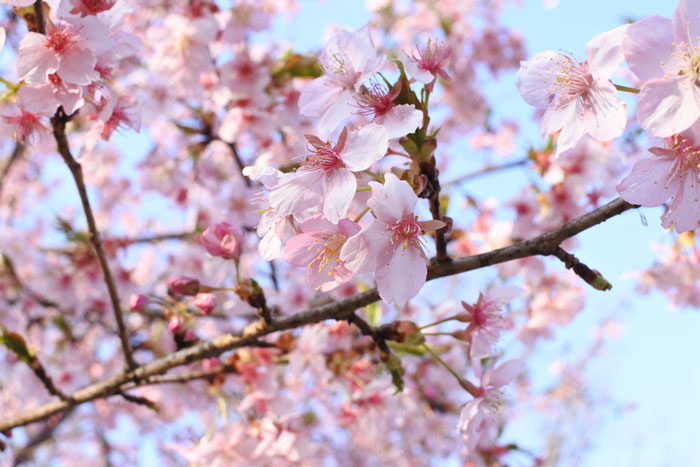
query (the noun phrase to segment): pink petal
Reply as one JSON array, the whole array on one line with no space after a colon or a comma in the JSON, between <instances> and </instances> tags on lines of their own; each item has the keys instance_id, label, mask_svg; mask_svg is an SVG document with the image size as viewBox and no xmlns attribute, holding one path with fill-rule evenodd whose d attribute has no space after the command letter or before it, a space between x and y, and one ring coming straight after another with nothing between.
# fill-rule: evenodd
<instances>
[{"instance_id":1,"label":"pink petal","mask_svg":"<svg viewBox=\"0 0 700 467\"><path fill-rule=\"evenodd\" d=\"M308 219L302 223L300 227L303 232L333 232L337 231L337 226L329 221L321 215L317 215Z\"/></svg>"},{"instance_id":2,"label":"pink petal","mask_svg":"<svg viewBox=\"0 0 700 467\"><path fill-rule=\"evenodd\" d=\"M24 80L30 84L42 84L48 79L48 75L56 71L59 66L59 60L49 48L45 47L46 38L44 35L32 32L29 32L24 35L20 44L17 59L17 73L19 78Z\"/></svg>"},{"instance_id":3,"label":"pink petal","mask_svg":"<svg viewBox=\"0 0 700 467\"><path fill-rule=\"evenodd\" d=\"M349 238L343 246L340 253L340 257L348 269L357 274L374 272L377 270L379 261L383 259L382 255L386 256L385 250L389 249L391 245L389 236L385 234L386 228L386 224L380 221L374 220L354 236Z\"/></svg>"},{"instance_id":4,"label":"pink petal","mask_svg":"<svg viewBox=\"0 0 700 467\"><path fill-rule=\"evenodd\" d=\"M622 44L628 25L623 25L611 30L600 34L591 39L586 46L586 60L591 70L598 78L607 79L611 77L624 59L622 48Z\"/></svg>"},{"instance_id":5,"label":"pink petal","mask_svg":"<svg viewBox=\"0 0 700 467\"><path fill-rule=\"evenodd\" d=\"M700 36L700 0L679 0L678 4L674 12L672 19L674 37L677 42L686 42L689 44L695 44L698 42L697 37Z\"/></svg>"},{"instance_id":6,"label":"pink petal","mask_svg":"<svg viewBox=\"0 0 700 467\"><path fill-rule=\"evenodd\" d=\"M490 386L496 388L502 387L512 382L525 367L525 361L518 359L514 359L507 361L497 367L489 376L488 381L482 381L482 386ZM486 379L486 372L484 376Z\"/></svg>"},{"instance_id":7,"label":"pink petal","mask_svg":"<svg viewBox=\"0 0 700 467\"><path fill-rule=\"evenodd\" d=\"M420 249L410 246L405 250L399 246L383 265L379 267L375 274L379 295L385 303L393 303L402 307L406 302L417 295L426 281L427 273L426 261Z\"/></svg>"},{"instance_id":8,"label":"pink petal","mask_svg":"<svg viewBox=\"0 0 700 467\"><path fill-rule=\"evenodd\" d=\"M643 18L629 25L623 43L623 50L626 62L631 70L640 80L645 82L655 78L662 78L664 73L660 62L668 62L674 49L672 44L674 41L671 20L656 15Z\"/></svg>"},{"instance_id":9,"label":"pink petal","mask_svg":"<svg viewBox=\"0 0 700 467\"><path fill-rule=\"evenodd\" d=\"M392 221L403 218L406 215L413 214L417 200L417 197L408 183L399 179L392 173L385 174L385 182L383 185L376 182L370 182L369 184L372 190L372 195L367 204L378 218L383 220Z\"/></svg>"},{"instance_id":10,"label":"pink petal","mask_svg":"<svg viewBox=\"0 0 700 467\"><path fill-rule=\"evenodd\" d=\"M574 107L574 116L567 121L563 127L557 139L557 143L555 157L559 157L559 155L569 149L574 148L581 139L585 135L586 131L582 120L580 116L581 110L581 104L577 99L574 105L570 105L570 107Z\"/></svg>"},{"instance_id":11,"label":"pink petal","mask_svg":"<svg viewBox=\"0 0 700 467\"><path fill-rule=\"evenodd\" d=\"M592 84L585 101L583 116L583 124L587 133L597 140L606 141L619 137L623 133L627 123L627 108L626 103L619 99L617 91L610 81L596 80Z\"/></svg>"},{"instance_id":12,"label":"pink petal","mask_svg":"<svg viewBox=\"0 0 700 467\"><path fill-rule=\"evenodd\" d=\"M0 27L0 50L1 52L4 47L4 46L6 39L6 32L4 28Z\"/></svg>"},{"instance_id":13,"label":"pink petal","mask_svg":"<svg viewBox=\"0 0 700 467\"><path fill-rule=\"evenodd\" d=\"M529 104L538 108L547 108L553 96L549 82L557 79L557 74L561 74L561 65L562 55L550 50L541 52L537 54L527 61L521 61L520 68L516 75L516 85L521 96Z\"/></svg>"},{"instance_id":14,"label":"pink petal","mask_svg":"<svg viewBox=\"0 0 700 467\"><path fill-rule=\"evenodd\" d=\"M327 173L324 179L324 190L323 213L330 222L337 223L345 217L356 192L357 184L354 174L350 171L343 168L339 168Z\"/></svg>"},{"instance_id":15,"label":"pink petal","mask_svg":"<svg viewBox=\"0 0 700 467\"><path fill-rule=\"evenodd\" d=\"M342 219L338 224L338 232L347 237L350 237L357 234L361 229L360 225L357 223L348 219Z\"/></svg>"},{"instance_id":16,"label":"pink petal","mask_svg":"<svg viewBox=\"0 0 700 467\"><path fill-rule=\"evenodd\" d=\"M638 161L633 168L631 173L621 181L616 190L624 200L630 203L651 207L663 204L667 199L678 191L680 183L678 177L672 177L675 172L671 170L676 158L662 156Z\"/></svg>"},{"instance_id":17,"label":"pink petal","mask_svg":"<svg viewBox=\"0 0 700 467\"><path fill-rule=\"evenodd\" d=\"M72 49L65 52L61 59L61 64L57 73L64 82L82 85L88 85L94 81L97 81L100 77L99 73L94 68L98 60L87 50Z\"/></svg>"},{"instance_id":18,"label":"pink petal","mask_svg":"<svg viewBox=\"0 0 700 467\"><path fill-rule=\"evenodd\" d=\"M348 90L343 90L332 100L321 117L317 126L319 130L324 133L330 133L339 126L341 122L351 116L356 110L354 96L353 92Z\"/></svg>"},{"instance_id":19,"label":"pink petal","mask_svg":"<svg viewBox=\"0 0 700 467\"><path fill-rule=\"evenodd\" d=\"M570 121L578 118L577 108L578 104L578 100L572 100L565 104L553 103L547 108L542 117L540 124L540 131L544 139L545 138L559 130Z\"/></svg>"},{"instance_id":20,"label":"pink petal","mask_svg":"<svg viewBox=\"0 0 700 467\"><path fill-rule=\"evenodd\" d=\"M386 130L390 139L398 138L414 132L422 125L423 117L423 113L412 105L406 104L402 104L392 108L384 115L375 118L375 122L383 126Z\"/></svg>"},{"instance_id":21,"label":"pink petal","mask_svg":"<svg viewBox=\"0 0 700 467\"><path fill-rule=\"evenodd\" d=\"M344 148L340 155L346 167L353 172L357 172L368 169L372 164L380 160L385 154L388 147L389 137L385 128L375 123L371 123L366 125L356 132L350 133Z\"/></svg>"},{"instance_id":22,"label":"pink petal","mask_svg":"<svg viewBox=\"0 0 700 467\"><path fill-rule=\"evenodd\" d=\"M309 233L302 233L304 234L297 235L288 240L284 249L284 257L287 262L295 266L302 267L308 266L318 254L315 244L319 241L313 242L318 239L313 235Z\"/></svg>"},{"instance_id":23,"label":"pink petal","mask_svg":"<svg viewBox=\"0 0 700 467\"><path fill-rule=\"evenodd\" d=\"M321 116L323 112L327 109L330 104L340 93L342 89L331 84L326 76L322 76L313 80L304 87L300 94L298 102L300 113L305 116L316 117Z\"/></svg>"},{"instance_id":24,"label":"pink petal","mask_svg":"<svg viewBox=\"0 0 700 467\"><path fill-rule=\"evenodd\" d=\"M657 137L667 137L679 133L688 128L700 118L700 91L694 84L683 78L669 77L670 78L654 79L644 84L638 97L637 118L641 126L647 129Z\"/></svg>"},{"instance_id":25,"label":"pink petal","mask_svg":"<svg viewBox=\"0 0 700 467\"><path fill-rule=\"evenodd\" d=\"M419 221L418 224L424 232L429 232L437 230L446 226L445 222L438 220L429 220L427 221Z\"/></svg>"},{"instance_id":26,"label":"pink petal","mask_svg":"<svg viewBox=\"0 0 700 467\"><path fill-rule=\"evenodd\" d=\"M322 193L322 175L317 172L310 172L301 170L296 172L282 175L278 184L270 191L269 198L270 206L276 211L279 216L294 215L298 215L311 208L320 205L323 198Z\"/></svg>"},{"instance_id":27,"label":"pink petal","mask_svg":"<svg viewBox=\"0 0 700 467\"><path fill-rule=\"evenodd\" d=\"M687 231L696 229L700 220L700 189L697 172L689 170L683 179L681 187L674 196L667 212L662 217L662 227L669 228L672 221L677 233L681 233Z\"/></svg>"}]
</instances>

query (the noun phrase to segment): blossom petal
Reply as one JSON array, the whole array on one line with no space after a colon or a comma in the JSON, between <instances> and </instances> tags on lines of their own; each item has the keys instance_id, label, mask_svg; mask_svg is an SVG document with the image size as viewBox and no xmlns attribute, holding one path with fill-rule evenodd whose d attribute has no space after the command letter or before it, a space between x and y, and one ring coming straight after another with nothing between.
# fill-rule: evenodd
<instances>
[{"instance_id":1,"label":"blossom petal","mask_svg":"<svg viewBox=\"0 0 700 467\"><path fill-rule=\"evenodd\" d=\"M631 173L617 185L617 191L624 200L630 203L651 207L661 205L670 197L679 190L680 180L673 176L675 172L671 170L675 160L673 157L661 156L652 158L639 160L634 166Z\"/></svg>"},{"instance_id":2,"label":"blossom petal","mask_svg":"<svg viewBox=\"0 0 700 467\"><path fill-rule=\"evenodd\" d=\"M700 36L700 0L679 0L678 4L674 12L672 19L674 37L677 42L686 42L689 44L695 44L698 42L697 37Z\"/></svg>"},{"instance_id":3,"label":"blossom petal","mask_svg":"<svg viewBox=\"0 0 700 467\"><path fill-rule=\"evenodd\" d=\"M640 19L629 26L623 40L623 51L627 64L632 72L641 80L645 82L655 78L662 78L664 74L661 63L669 60L674 49L672 44L674 40L671 19L653 15Z\"/></svg>"},{"instance_id":4,"label":"blossom petal","mask_svg":"<svg viewBox=\"0 0 700 467\"><path fill-rule=\"evenodd\" d=\"M372 190L372 195L366 205L371 208L377 218L391 222L402 218L406 215L414 213L417 197L408 183L399 179L392 173L385 174L385 182L383 185L377 182L370 182L369 184Z\"/></svg>"},{"instance_id":5,"label":"blossom petal","mask_svg":"<svg viewBox=\"0 0 700 467\"><path fill-rule=\"evenodd\" d=\"M615 72L624 59L624 55L622 49L622 44L628 25L623 25L616 28L597 35L590 40L586 46L586 60L590 68L591 72L595 73L599 78L606 79L610 78Z\"/></svg>"},{"instance_id":6,"label":"blossom petal","mask_svg":"<svg viewBox=\"0 0 700 467\"><path fill-rule=\"evenodd\" d=\"M594 138L601 141L608 141L622 135L627 124L627 108L626 103L619 99L615 87L607 80L595 80L591 85L584 105L583 122L586 132Z\"/></svg>"},{"instance_id":7,"label":"blossom petal","mask_svg":"<svg viewBox=\"0 0 700 467\"><path fill-rule=\"evenodd\" d=\"M644 84L638 97L637 118L641 126L647 129L657 137L667 137L679 133L688 128L700 118L700 90L684 78L672 78L654 79Z\"/></svg>"},{"instance_id":8,"label":"blossom petal","mask_svg":"<svg viewBox=\"0 0 700 467\"><path fill-rule=\"evenodd\" d=\"M46 38L44 35L32 32L29 32L24 35L20 44L17 59L17 72L19 79L25 80L28 84L42 84L48 79L48 75L56 71L60 64L59 60L52 52L49 48L45 47Z\"/></svg>"},{"instance_id":9,"label":"blossom petal","mask_svg":"<svg viewBox=\"0 0 700 467\"><path fill-rule=\"evenodd\" d=\"M62 57L60 67L57 73L64 82L82 85L88 85L94 81L97 81L100 77L99 73L95 69L97 59L89 52L85 50L67 50Z\"/></svg>"},{"instance_id":10,"label":"blossom petal","mask_svg":"<svg viewBox=\"0 0 700 467\"><path fill-rule=\"evenodd\" d=\"M489 374L488 381L482 381L482 386L490 386L496 388L502 387L512 382L525 367L525 361L518 359L512 359L503 363L497 367ZM488 374L484 373L484 378L486 378Z\"/></svg>"},{"instance_id":11,"label":"blossom petal","mask_svg":"<svg viewBox=\"0 0 700 467\"><path fill-rule=\"evenodd\" d=\"M366 125L356 132L350 133L344 148L339 156L343 161L346 167L353 172L357 172L368 169L372 164L380 160L385 154L388 148L389 138L387 131L384 127L375 123L371 123Z\"/></svg>"},{"instance_id":12,"label":"blossom petal","mask_svg":"<svg viewBox=\"0 0 700 467\"><path fill-rule=\"evenodd\" d=\"M516 75L516 85L521 96L529 104L538 108L544 108L548 107L554 93L552 91L549 83L556 79L557 74L561 74L561 55L553 51L549 50L540 52L527 61L521 61L519 70Z\"/></svg>"},{"instance_id":13,"label":"blossom petal","mask_svg":"<svg viewBox=\"0 0 700 467\"><path fill-rule=\"evenodd\" d=\"M391 245L389 236L385 234L386 224L378 220L374 220L363 228L360 232L346 241L340 252L340 258L345 264L347 268L357 274L364 273L375 272L378 267L378 261L382 259L382 255L386 256L385 252Z\"/></svg>"},{"instance_id":14,"label":"blossom petal","mask_svg":"<svg viewBox=\"0 0 700 467\"><path fill-rule=\"evenodd\" d=\"M330 171L324 178L323 213L328 220L333 223L337 223L345 217L356 192L357 184L356 178L352 172L343 168Z\"/></svg>"},{"instance_id":15,"label":"blossom petal","mask_svg":"<svg viewBox=\"0 0 700 467\"><path fill-rule=\"evenodd\" d=\"M376 117L374 121L382 125L386 130L390 139L398 138L414 132L422 125L423 117L423 113L412 105L408 104L401 104L390 109L386 114Z\"/></svg>"},{"instance_id":16,"label":"blossom petal","mask_svg":"<svg viewBox=\"0 0 700 467\"><path fill-rule=\"evenodd\" d=\"M700 220L700 186L697 173L690 169L685 175L680 188L673 198L668 210L662 217L662 227L669 228L672 221L677 233L681 233L687 231L696 229Z\"/></svg>"},{"instance_id":17,"label":"blossom petal","mask_svg":"<svg viewBox=\"0 0 700 467\"><path fill-rule=\"evenodd\" d=\"M403 306L406 302L417 295L426 281L427 273L426 261L420 249L409 245L406 249L398 246L387 262L376 271L377 290L385 303L394 303L399 306Z\"/></svg>"}]
</instances>

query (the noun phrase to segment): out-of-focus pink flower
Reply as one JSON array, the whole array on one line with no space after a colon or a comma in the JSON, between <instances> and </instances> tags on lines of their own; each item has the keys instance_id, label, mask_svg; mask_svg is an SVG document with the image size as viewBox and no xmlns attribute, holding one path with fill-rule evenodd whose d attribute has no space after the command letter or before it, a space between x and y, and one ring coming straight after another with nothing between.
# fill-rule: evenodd
<instances>
[{"instance_id":1,"label":"out-of-focus pink flower","mask_svg":"<svg viewBox=\"0 0 700 467\"><path fill-rule=\"evenodd\" d=\"M469 452L473 451L483 433L487 432L499 422L498 417L503 404L503 397L501 388L513 381L525 366L523 360L514 359L505 362L497 367L495 360L488 366L481 377L480 394L466 404L461 411L458 429L465 441Z\"/></svg>"},{"instance_id":2,"label":"out-of-focus pink flower","mask_svg":"<svg viewBox=\"0 0 700 467\"><path fill-rule=\"evenodd\" d=\"M622 61L623 56L621 44L627 25L624 25L596 36L586 45L586 61L576 62L569 57L553 51L545 51L537 54L530 60L521 62L521 67L517 73L517 83L518 91L526 102L534 107L546 109L540 125L540 131L544 137L561 130L557 140L556 156L573 147L586 133L601 141L607 141L622 135L627 123L626 104L618 98L616 90L610 79Z\"/></svg>"},{"instance_id":3,"label":"out-of-focus pink flower","mask_svg":"<svg viewBox=\"0 0 700 467\"><path fill-rule=\"evenodd\" d=\"M175 314L169 319L168 324L168 329L172 332L176 332L180 331L185 321L184 319L181 315Z\"/></svg>"},{"instance_id":4,"label":"out-of-focus pink flower","mask_svg":"<svg viewBox=\"0 0 700 467\"><path fill-rule=\"evenodd\" d=\"M31 84L42 84L47 81L49 74L56 73L64 82L81 85L88 85L101 77L95 67L98 55L111 47L111 40L108 34L106 25L95 17L81 19L76 18L67 20L56 25L48 23L46 35L33 32L26 33L21 41L17 58L17 70L19 78Z\"/></svg>"},{"instance_id":5,"label":"out-of-focus pink flower","mask_svg":"<svg viewBox=\"0 0 700 467\"><path fill-rule=\"evenodd\" d=\"M73 7L70 11L71 14L80 15L81 17L97 15L99 13L111 9L115 4L117 0L69 0Z\"/></svg>"},{"instance_id":6,"label":"out-of-focus pink flower","mask_svg":"<svg viewBox=\"0 0 700 467\"><path fill-rule=\"evenodd\" d=\"M451 46L441 41L428 40L427 44L424 48L419 48L409 56L402 54L401 57L407 74L410 76L423 83L428 91L432 91L438 76L446 80L451 79L446 71L446 67L450 65L453 50Z\"/></svg>"},{"instance_id":7,"label":"out-of-focus pink flower","mask_svg":"<svg viewBox=\"0 0 700 467\"><path fill-rule=\"evenodd\" d=\"M26 7L31 5L35 3L34 0L1 0L0 4L3 4L15 7Z\"/></svg>"},{"instance_id":8,"label":"out-of-focus pink flower","mask_svg":"<svg viewBox=\"0 0 700 467\"><path fill-rule=\"evenodd\" d=\"M86 133L84 138L86 149L92 149L96 145L100 138L106 141L110 139L112 133L119 128L128 128L138 132L140 128L140 110L134 98L129 96L118 96L120 97L110 99L102 98L99 114L90 116L97 119L97 123Z\"/></svg>"},{"instance_id":9,"label":"out-of-focus pink flower","mask_svg":"<svg viewBox=\"0 0 700 467\"><path fill-rule=\"evenodd\" d=\"M340 257L340 251L347 239L360 231L360 226L356 223L343 218L337 225L330 222L321 216L316 216L302 223L301 228L302 233L290 239L285 246L285 259L294 266L302 266L307 268L307 281L310 287L324 291L332 290L352 278L352 272L346 268Z\"/></svg>"},{"instance_id":10,"label":"out-of-focus pink flower","mask_svg":"<svg viewBox=\"0 0 700 467\"><path fill-rule=\"evenodd\" d=\"M200 293L196 295L193 304L205 315L210 315L215 308L217 303L214 295L210 293Z\"/></svg>"},{"instance_id":11,"label":"out-of-focus pink flower","mask_svg":"<svg viewBox=\"0 0 700 467\"><path fill-rule=\"evenodd\" d=\"M238 259L240 256L242 243L244 238L244 234L241 228L228 222L221 222L211 225L203 232L199 239L199 243L206 249L209 254L226 259Z\"/></svg>"},{"instance_id":12,"label":"out-of-focus pink flower","mask_svg":"<svg viewBox=\"0 0 700 467\"><path fill-rule=\"evenodd\" d=\"M129 302L129 306L131 311L141 312L145 311L145 309L149 302L148 298L142 295L138 294L131 294Z\"/></svg>"},{"instance_id":13,"label":"out-of-focus pink flower","mask_svg":"<svg viewBox=\"0 0 700 467\"><path fill-rule=\"evenodd\" d=\"M18 97L16 109L11 109L7 114L3 114L2 117L8 124L16 125L14 136L17 141L21 142L28 141L33 142L35 134L40 138L49 133L49 129L45 125L40 119L42 117L50 117L55 113L58 103L54 97L53 93L49 87L35 87L26 85L21 87L17 94Z\"/></svg>"},{"instance_id":14,"label":"out-of-focus pink flower","mask_svg":"<svg viewBox=\"0 0 700 467\"><path fill-rule=\"evenodd\" d=\"M460 321L470 322L464 333L467 341L470 345L469 354L473 365L481 365L481 358L494 357L493 346L500 336L500 333L504 330L512 328L513 324L512 320L503 316L500 312L502 307L517 297L523 294L524 290L513 286L503 286L490 289L485 295L481 294L474 305L470 305L462 301L462 305L465 310L460 316Z\"/></svg>"},{"instance_id":15,"label":"out-of-focus pink flower","mask_svg":"<svg viewBox=\"0 0 700 467\"><path fill-rule=\"evenodd\" d=\"M337 31L326 44L319 59L325 74L305 86L299 98L299 108L302 115L320 118L317 128L324 133L331 132L344 120L356 111L354 95L361 85L381 68L387 57L378 53L373 43L368 25L352 33L344 30Z\"/></svg>"},{"instance_id":16,"label":"out-of-focus pink flower","mask_svg":"<svg viewBox=\"0 0 700 467\"><path fill-rule=\"evenodd\" d=\"M436 220L418 221L414 213L417 197L408 183L398 179L392 172L385 175L385 183L369 182L373 194L367 203L376 218L368 224L356 235L347 240L341 251L340 257L348 269L356 273L375 272L378 290L381 297L386 303L395 303L400 306L404 304L419 292L425 282L427 273L427 258L423 250L420 236L426 232L444 227L444 223Z\"/></svg>"},{"instance_id":17,"label":"out-of-focus pink flower","mask_svg":"<svg viewBox=\"0 0 700 467\"><path fill-rule=\"evenodd\" d=\"M617 187L620 196L626 201L644 206L658 206L672 198L669 208L662 217L662 225L667 229L673 224L678 233L696 229L700 220L700 181L698 177L700 170L700 129L697 125L686 131L667 139L667 148L656 147L649 149L656 157L641 160L636 163L631 172Z\"/></svg>"},{"instance_id":18,"label":"out-of-focus pink flower","mask_svg":"<svg viewBox=\"0 0 700 467\"><path fill-rule=\"evenodd\" d=\"M271 207L281 216L298 215L310 208L322 205L324 216L335 224L345 217L356 192L357 182L354 173L367 169L385 155L388 147L388 132L381 126L371 123L358 130L350 133L345 128L334 145L311 135L306 135L311 153L301 160L301 167L295 172L282 175L278 184L271 191L269 199Z\"/></svg>"},{"instance_id":19,"label":"out-of-focus pink flower","mask_svg":"<svg viewBox=\"0 0 700 467\"><path fill-rule=\"evenodd\" d=\"M629 25L623 43L624 56L630 69L644 83L638 96L637 119L642 126L658 137L667 137L680 133L695 123L700 116L700 89L697 84L700 77L697 48L700 44L700 18L697 13L700 6L697 1L680 0L674 13L672 20L657 16L649 16Z\"/></svg>"},{"instance_id":20,"label":"out-of-focus pink flower","mask_svg":"<svg viewBox=\"0 0 700 467\"><path fill-rule=\"evenodd\" d=\"M186 276L182 276L170 280L168 283L168 288L176 294L190 296L195 296L199 291L200 287L200 283L198 279Z\"/></svg>"}]
</instances>

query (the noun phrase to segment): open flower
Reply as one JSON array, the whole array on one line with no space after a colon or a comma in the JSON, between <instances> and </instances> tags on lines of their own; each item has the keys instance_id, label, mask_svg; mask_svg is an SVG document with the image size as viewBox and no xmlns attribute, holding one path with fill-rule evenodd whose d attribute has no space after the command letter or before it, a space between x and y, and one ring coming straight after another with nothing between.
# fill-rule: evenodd
<instances>
[{"instance_id":1,"label":"open flower","mask_svg":"<svg viewBox=\"0 0 700 467\"><path fill-rule=\"evenodd\" d=\"M408 75L425 84L428 91L432 91L438 76L446 80L451 79L445 69L450 63L452 56L452 47L443 42L428 40L427 45L422 48L417 48L417 53L413 53L409 57L401 51L400 56Z\"/></svg>"},{"instance_id":2,"label":"open flower","mask_svg":"<svg viewBox=\"0 0 700 467\"><path fill-rule=\"evenodd\" d=\"M358 234L347 240L341 251L340 257L348 269L356 273L375 272L379 295L387 303L402 305L419 293L427 277L427 259L421 243L421 235L428 231L432 231L444 227L444 222L435 220L418 221L414 213L417 197L408 183L398 179L392 172L385 175L385 183L369 182L373 194L367 203L376 218L362 229Z\"/></svg>"},{"instance_id":3,"label":"open flower","mask_svg":"<svg viewBox=\"0 0 700 467\"><path fill-rule=\"evenodd\" d=\"M372 121L383 126L386 130L390 139L401 137L414 132L423 123L423 113L413 105L407 104L396 105L393 102L401 91L401 82L399 81L389 90L375 80L370 80L371 84L367 86L362 86L356 97L356 104L359 108L359 113L373 117Z\"/></svg>"},{"instance_id":4,"label":"open flower","mask_svg":"<svg viewBox=\"0 0 700 467\"><path fill-rule=\"evenodd\" d=\"M698 13L698 2L692 1L680 0L674 13L672 20L657 16L644 17L628 27L623 43L624 55L629 67L643 83L638 99L637 116L640 125L658 137L667 137L679 133L693 125L700 117L700 57L697 50L700 45L700 17Z\"/></svg>"},{"instance_id":5,"label":"open flower","mask_svg":"<svg viewBox=\"0 0 700 467\"><path fill-rule=\"evenodd\" d=\"M662 227L669 228L673 224L678 233L696 229L700 220L700 189L698 176L700 171L700 139L697 135L700 129L696 126L678 135L666 139L667 148L655 147L648 150L657 157L637 161L630 174L616 187L624 201L645 206L659 206L671 198L672 200L667 211L662 217Z\"/></svg>"},{"instance_id":6,"label":"open flower","mask_svg":"<svg viewBox=\"0 0 700 467\"><path fill-rule=\"evenodd\" d=\"M302 223L301 228L302 233L290 239L287 243L285 249L285 259L294 266L302 266L307 268L307 281L310 287L326 292L349 280L353 275L340 258L340 252L347 239L360 231L360 226L355 222L345 219L341 220L337 225L332 223L320 216L316 216Z\"/></svg>"},{"instance_id":7,"label":"open flower","mask_svg":"<svg viewBox=\"0 0 700 467\"><path fill-rule=\"evenodd\" d=\"M540 126L540 131L544 137L561 130L557 140L556 156L573 147L586 133L599 141L608 141L621 135L626 127L626 104L618 98L616 89L609 79L623 60L621 44L626 26L624 25L594 37L586 46L586 61L580 62L553 51L545 51L537 54L530 60L521 62L516 84L521 95L528 104L545 109Z\"/></svg>"},{"instance_id":8,"label":"open flower","mask_svg":"<svg viewBox=\"0 0 700 467\"><path fill-rule=\"evenodd\" d=\"M317 128L324 133L330 133L344 120L356 111L355 102L355 95L360 86L383 66L386 56L378 53L373 43L368 25L352 33L344 30L337 31L326 44L319 58L324 74L304 87L299 98L299 108L302 115L320 118Z\"/></svg>"},{"instance_id":9,"label":"open flower","mask_svg":"<svg viewBox=\"0 0 700 467\"><path fill-rule=\"evenodd\" d=\"M523 360L514 359L505 362L497 367L495 360L488 366L481 377L480 394L466 404L461 411L458 429L466 442L468 451L473 451L477 445L482 434L487 433L493 426L499 422L499 417L503 404L503 396L501 388L511 383L524 368Z\"/></svg>"},{"instance_id":10,"label":"open flower","mask_svg":"<svg viewBox=\"0 0 700 467\"><path fill-rule=\"evenodd\" d=\"M388 147L388 136L386 130L381 126L371 123L352 133L344 129L335 145L321 140L317 136L307 135L310 153L302 159L300 168L295 172L282 175L278 184L270 191L270 205L280 216L297 215L313 207L322 206L323 213L329 221L336 223L345 217L357 189L357 182L354 173L365 170L384 156Z\"/></svg>"}]
</instances>

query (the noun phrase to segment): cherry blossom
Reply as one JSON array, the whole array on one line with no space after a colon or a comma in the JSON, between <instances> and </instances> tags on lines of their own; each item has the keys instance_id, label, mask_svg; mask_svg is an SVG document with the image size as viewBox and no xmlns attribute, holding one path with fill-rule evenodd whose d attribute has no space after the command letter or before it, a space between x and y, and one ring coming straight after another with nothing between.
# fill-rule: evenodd
<instances>
[{"instance_id":1,"label":"cherry blossom","mask_svg":"<svg viewBox=\"0 0 700 467\"><path fill-rule=\"evenodd\" d=\"M697 14L698 4L695 0L680 0L675 10L672 20L656 16L645 17L630 25L625 36L623 46L625 58L631 70L643 83L639 96L637 110L637 118L641 126L647 129L656 136L667 137L680 133L695 123L700 116L700 91L697 84L699 76L697 51L700 34L700 21Z\"/></svg>"},{"instance_id":2,"label":"cherry blossom","mask_svg":"<svg viewBox=\"0 0 700 467\"><path fill-rule=\"evenodd\" d=\"M132 97L126 96L120 96L115 98L102 98L99 112L94 116L97 121L89 131L85 134L85 145L87 149L93 149L100 139L108 141L114 131L120 128L127 128L138 132L140 128L140 110L137 104Z\"/></svg>"},{"instance_id":3,"label":"cherry blossom","mask_svg":"<svg viewBox=\"0 0 700 467\"><path fill-rule=\"evenodd\" d=\"M422 125L423 113L412 105L406 104L395 105L393 102L402 90L400 81L389 91L377 81L373 79L368 87L363 85L356 97L359 113L373 116L373 122L383 126L386 130L390 139L398 138L413 132Z\"/></svg>"},{"instance_id":4,"label":"cherry blossom","mask_svg":"<svg viewBox=\"0 0 700 467\"><path fill-rule=\"evenodd\" d=\"M299 100L299 108L302 115L320 117L317 127L323 133L331 132L355 111L355 94L363 83L377 72L384 64L386 57L378 53L373 43L368 25L352 33L344 30L337 31L326 43L319 59L325 75L307 84L302 91Z\"/></svg>"},{"instance_id":5,"label":"cherry blossom","mask_svg":"<svg viewBox=\"0 0 700 467\"><path fill-rule=\"evenodd\" d=\"M586 133L601 141L607 141L622 135L627 123L626 112L626 103L619 99L614 85L610 82L610 78L623 60L621 42L626 30L626 25L617 28L594 37L586 46L587 59L581 62L553 51L540 52L531 59L522 63L517 75L517 88L524 100L529 104L545 110L540 126L541 134L545 137L561 130L557 140L556 156L573 147Z\"/></svg>"},{"instance_id":6,"label":"cherry blossom","mask_svg":"<svg viewBox=\"0 0 700 467\"><path fill-rule=\"evenodd\" d=\"M241 252L241 248L244 237L244 234L240 227L227 222L221 222L208 226L199 238L199 241L204 247L209 254L226 259L239 259Z\"/></svg>"},{"instance_id":7,"label":"cherry blossom","mask_svg":"<svg viewBox=\"0 0 700 467\"><path fill-rule=\"evenodd\" d=\"M450 79L449 75L446 70L450 63L453 51L451 46L441 41L428 40L426 46L418 49L409 56L403 53L399 56L405 67L408 75L425 84L428 91L432 91L438 76L446 80Z\"/></svg>"},{"instance_id":8,"label":"cherry blossom","mask_svg":"<svg viewBox=\"0 0 700 467\"><path fill-rule=\"evenodd\" d=\"M662 217L662 225L666 228L670 228L672 223L678 233L696 229L700 220L700 181L698 177L700 169L700 144L698 144L698 129L694 127L687 131L666 139L666 147L655 147L648 150L657 157L637 161L630 174L616 187L621 197L629 202L645 206L659 206L671 198L669 208Z\"/></svg>"},{"instance_id":9,"label":"cherry blossom","mask_svg":"<svg viewBox=\"0 0 700 467\"><path fill-rule=\"evenodd\" d=\"M390 173L385 176L385 183L370 182L372 196L366 203L376 217L356 235L347 240L340 253L340 258L349 270L357 274L371 272L375 272L379 294L384 302L402 305L417 294L425 282L427 273L426 257L420 236L426 232L438 229L445 225L441 220L418 221L415 212L417 197L408 183Z\"/></svg>"},{"instance_id":10,"label":"cherry blossom","mask_svg":"<svg viewBox=\"0 0 700 467\"><path fill-rule=\"evenodd\" d=\"M310 154L301 159L301 167L295 172L282 175L278 183L270 192L270 205L280 216L301 214L305 211L316 206L322 205L322 212L330 222L337 223L346 215L356 191L357 181L353 172L365 170L384 156L388 147L388 133L382 126L371 123L351 133L344 129L335 145L323 141L314 135L307 135Z\"/></svg>"},{"instance_id":11,"label":"cherry blossom","mask_svg":"<svg viewBox=\"0 0 700 467\"><path fill-rule=\"evenodd\" d=\"M70 11L71 14L79 15L82 17L96 15L101 12L109 10L116 4L116 0L70 0L70 2L73 7Z\"/></svg>"},{"instance_id":12,"label":"cherry blossom","mask_svg":"<svg viewBox=\"0 0 700 467\"><path fill-rule=\"evenodd\" d=\"M98 55L112 46L111 41L105 32L105 26L99 19L92 17L80 19L68 18L56 25L48 24L46 36L38 33L30 32L25 35L20 44L17 60L17 71L20 78L31 84L42 84L47 81L51 73L55 73L66 83L82 85L87 85L100 78L99 72L95 68Z\"/></svg>"},{"instance_id":13,"label":"cherry blossom","mask_svg":"<svg viewBox=\"0 0 700 467\"><path fill-rule=\"evenodd\" d=\"M291 238L285 246L285 259L294 266L302 266L307 268L307 281L310 287L324 291L329 291L348 281L352 276L352 272L346 268L340 257L340 252L347 239L361 230L358 224L347 219L340 220L338 224L333 224L319 215L305 221L300 227L302 233Z\"/></svg>"},{"instance_id":14,"label":"cherry blossom","mask_svg":"<svg viewBox=\"0 0 700 467\"><path fill-rule=\"evenodd\" d=\"M482 434L487 432L495 425L499 423L498 416L502 410L503 402L502 388L512 382L524 368L524 361L513 359L496 366L497 361L491 362L481 376L478 396L466 403L461 412L458 426L458 430L462 435L466 443L468 451L473 451L478 443Z\"/></svg>"}]
</instances>

